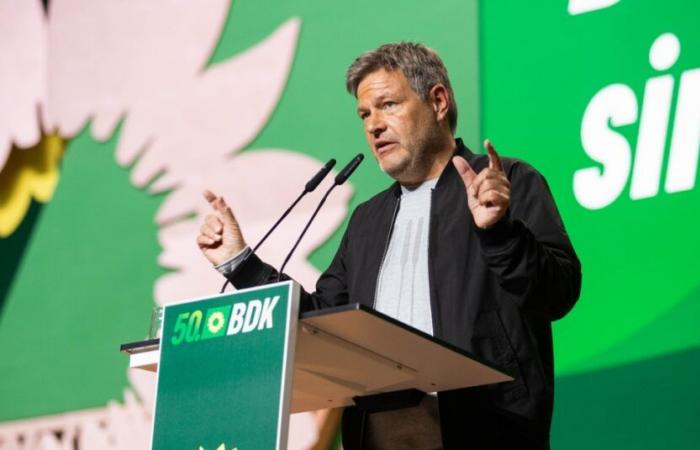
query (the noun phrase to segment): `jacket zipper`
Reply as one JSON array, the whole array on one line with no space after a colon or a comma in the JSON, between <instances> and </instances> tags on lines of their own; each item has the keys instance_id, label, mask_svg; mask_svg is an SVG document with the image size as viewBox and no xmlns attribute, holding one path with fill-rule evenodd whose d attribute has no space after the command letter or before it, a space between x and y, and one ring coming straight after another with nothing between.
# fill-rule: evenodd
<instances>
[{"instance_id":1,"label":"jacket zipper","mask_svg":"<svg viewBox=\"0 0 700 450\"><path fill-rule=\"evenodd\" d=\"M432 250L435 230L433 228L433 212L435 205L434 199L435 195L435 187L431 191L431 199L428 229L428 253L427 257L428 263L428 285L430 297L431 313L433 336L437 335L438 331L437 323L438 317L438 311L437 296L434 291L433 280L433 265Z\"/></svg>"},{"instance_id":2,"label":"jacket zipper","mask_svg":"<svg viewBox=\"0 0 700 450\"><path fill-rule=\"evenodd\" d=\"M377 280L375 286L375 291L372 305L372 309L376 309L376 300L377 300L379 284L381 280L383 264L387 253L394 227L395 223L396 215L397 215L400 203L400 198L396 199L394 210L391 219L391 224L388 235L386 239L384 249L380 263L378 275Z\"/></svg>"}]
</instances>

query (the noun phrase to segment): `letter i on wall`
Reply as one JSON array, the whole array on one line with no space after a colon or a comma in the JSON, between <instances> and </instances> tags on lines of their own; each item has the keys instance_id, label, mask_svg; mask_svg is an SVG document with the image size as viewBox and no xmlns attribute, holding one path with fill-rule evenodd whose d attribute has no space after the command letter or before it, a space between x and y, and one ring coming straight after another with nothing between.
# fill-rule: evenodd
<instances>
[{"instance_id":1,"label":"letter i on wall","mask_svg":"<svg viewBox=\"0 0 700 450\"><path fill-rule=\"evenodd\" d=\"M670 112L674 86L674 79L672 75L666 74L649 79L646 84L645 89L637 144L634 163L634 169L629 196L633 199L652 197L658 193ZM665 33L657 38L652 45L650 50L649 59L651 66L658 71L669 70L677 60L680 52L680 44L676 36L670 33Z\"/></svg>"},{"instance_id":2,"label":"letter i on wall","mask_svg":"<svg viewBox=\"0 0 700 450\"><path fill-rule=\"evenodd\" d=\"M681 75L677 105L665 185L665 192L670 193L690 190L695 187L700 149L700 68L686 71Z\"/></svg>"}]
</instances>

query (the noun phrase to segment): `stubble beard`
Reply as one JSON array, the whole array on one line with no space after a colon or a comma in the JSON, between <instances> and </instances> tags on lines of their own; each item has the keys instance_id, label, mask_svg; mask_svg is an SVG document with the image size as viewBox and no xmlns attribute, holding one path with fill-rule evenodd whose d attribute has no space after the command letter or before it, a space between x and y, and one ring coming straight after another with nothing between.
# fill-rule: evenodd
<instances>
[{"instance_id":1,"label":"stubble beard","mask_svg":"<svg viewBox=\"0 0 700 450\"><path fill-rule=\"evenodd\" d=\"M431 126L429 132L415 140L401 146L407 151L408 155L398 164L384 170L388 175L400 183L408 185L413 184L417 184L423 182L432 167L434 161L434 157L440 144L439 134L436 126Z\"/></svg>"}]
</instances>

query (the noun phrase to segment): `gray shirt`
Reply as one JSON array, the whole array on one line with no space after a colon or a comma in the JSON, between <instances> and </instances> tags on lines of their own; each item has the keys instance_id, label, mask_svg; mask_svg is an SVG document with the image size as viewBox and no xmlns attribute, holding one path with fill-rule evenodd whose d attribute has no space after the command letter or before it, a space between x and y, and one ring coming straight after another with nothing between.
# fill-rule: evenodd
<instances>
[{"instance_id":1,"label":"gray shirt","mask_svg":"<svg viewBox=\"0 0 700 450\"><path fill-rule=\"evenodd\" d=\"M390 242L380 270L378 281L375 309L414 327L428 334L433 334L428 275L428 240L430 220L431 195L438 179L426 181L417 187L412 189L401 186L402 192L400 207L396 217Z\"/></svg>"}]
</instances>

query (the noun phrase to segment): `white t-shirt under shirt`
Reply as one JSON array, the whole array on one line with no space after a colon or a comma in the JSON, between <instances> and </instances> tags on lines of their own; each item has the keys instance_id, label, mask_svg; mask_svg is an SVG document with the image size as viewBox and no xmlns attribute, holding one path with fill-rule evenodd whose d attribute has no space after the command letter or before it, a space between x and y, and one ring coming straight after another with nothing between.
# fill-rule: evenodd
<instances>
[{"instance_id":1,"label":"white t-shirt under shirt","mask_svg":"<svg viewBox=\"0 0 700 450\"><path fill-rule=\"evenodd\" d=\"M375 309L428 334L433 335L428 272L428 242L432 191L438 180L433 178L412 189L401 186L402 194L390 241L379 274Z\"/></svg>"},{"instance_id":2,"label":"white t-shirt under shirt","mask_svg":"<svg viewBox=\"0 0 700 450\"><path fill-rule=\"evenodd\" d=\"M433 335L432 319L428 272L428 245L432 192L438 180L433 178L412 189L402 187L401 203L395 220L391 237L379 274L375 309L426 333ZM430 450L442 448L437 399L433 396L427 396L418 406L392 411L369 414L366 420L367 431L365 437L370 448L400 450L428 449Z\"/></svg>"}]
</instances>

